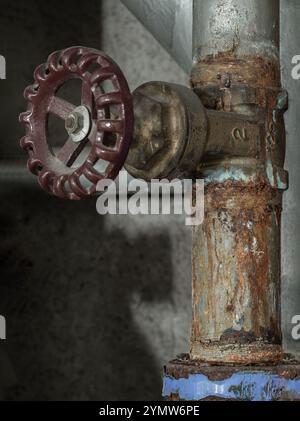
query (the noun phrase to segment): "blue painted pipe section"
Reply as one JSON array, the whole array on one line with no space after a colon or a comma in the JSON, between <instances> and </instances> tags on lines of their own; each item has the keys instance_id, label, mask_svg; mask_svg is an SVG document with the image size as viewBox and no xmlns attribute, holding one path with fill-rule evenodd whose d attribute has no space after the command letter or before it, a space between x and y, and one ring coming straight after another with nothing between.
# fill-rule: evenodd
<instances>
[{"instance_id":1,"label":"blue painted pipe section","mask_svg":"<svg viewBox=\"0 0 300 421\"><path fill-rule=\"evenodd\" d=\"M163 392L163 396L167 397L173 394L178 394L181 400L200 400L209 397L214 397L226 399L233 399L251 401L272 401L280 399L300 399L300 378L292 380L270 373L264 372L246 371L248 372L238 372L234 374L229 378L219 381L211 381L205 375L199 374L189 375L188 378L175 379L168 376L164 376Z\"/></svg>"}]
</instances>

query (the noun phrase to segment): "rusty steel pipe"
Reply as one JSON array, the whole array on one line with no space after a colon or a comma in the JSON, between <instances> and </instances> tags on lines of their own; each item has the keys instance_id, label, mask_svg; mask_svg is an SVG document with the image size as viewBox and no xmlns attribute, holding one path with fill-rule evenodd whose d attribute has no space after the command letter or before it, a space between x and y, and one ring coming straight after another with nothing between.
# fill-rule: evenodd
<instances>
[{"instance_id":1,"label":"rusty steel pipe","mask_svg":"<svg viewBox=\"0 0 300 421\"><path fill-rule=\"evenodd\" d=\"M285 140L283 114L287 106L287 96L281 88L279 58L279 1L195 0L194 5L194 63L191 80L192 86L207 108L210 122L220 120L219 128L216 123L211 124L207 153L198 168L198 176L205 178L205 217L203 225L193 228L192 272L193 284L193 312L191 346L191 358L213 363L236 363L240 364L276 362L282 360L282 342L280 312L280 229L282 201L282 193L287 187L287 174L284 170ZM226 125L231 128L230 135L225 137Z\"/></svg>"},{"instance_id":2,"label":"rusty steel pipe","mask_svg":"<svg viewBox=\"0 0 300 421\"><path fill-rule=\"evenodd\" d=\"M216 82L222 70L226 72L230 67L232 79L239 83L243 82L257 86L278 86L280 78L279 69L279 0L194 0L193 5L193 57L194 61L193 76L193 82L203 84Z\"/></svg>"},{"instance_id":3,"label":"rusty steel pipe","mask_svg":"<svg viewBox=\"0 0 300 421\"><path fill-rule=\"evenodd\" d=\"M279 13L280 9L279 0L194 0L193 5L193 47L194 53L198 58L204 58L209 55L215 55L221 52L229 51L234 46L239 56L244 56L256 54L261 56L266 55L271 58L278 60L279 56L278 52L279 46Z\"/></svg>"}]
</instances>

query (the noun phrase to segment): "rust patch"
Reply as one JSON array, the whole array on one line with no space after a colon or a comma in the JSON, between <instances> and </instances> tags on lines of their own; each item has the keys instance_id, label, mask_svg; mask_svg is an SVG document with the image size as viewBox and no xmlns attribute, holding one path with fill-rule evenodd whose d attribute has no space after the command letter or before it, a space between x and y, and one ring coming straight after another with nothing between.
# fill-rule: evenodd
<instances>
[{"instance_id":1,"label":"rust patch","mask_svg":"<svg viewBox=\"0 0 300 421\"><path fill-rule=\"evenodd\" d=\"M182 354L172 361L166 366L164 368L165 375L172 377L175 379L187 378L191 375L198 374L202 374L212 381L219 381L230 378L234 374L241 371L251 371L255 370L259 371L272 373L288 380L294 380L300 378L300 366L299 361L284 360L281 364L274 363L266 364L252 364L236 365L232 363L207 364L207 363L195 360L191 360L188 354Z\"/></svg>"},{"instance_id":2,"label":"rust patch","mask_svg":"<svg viewBox=\"0 0 300 421\"><path fill-rule=\"evenodd\" d=\"M280 86L280 78L279 65L276 60L266 59L259 56L253 56L237 57L234 52L230 51L225 53L220 53L216 55L209 56L205 59L197 63L193 68L191 76L191 84L193 88L209 85L217 85L221 88L228 88L236 84L246 84L250 86L260 87L264 88Z\"/></svg>"},{"instance_id":3,"label":"rust patch","mask_svg":"<svg viewBox=\"0 0 300 421\"><path fill-rule=\"evenodd\" d=\"M270 211L270 205L276 205L281 207L282 197L282 193L270 187L262 177L261 180L257 182L248 182L246 183L238 181L230 180L220 183L216 182L212 182L205 186L205 209L225 209L229 208L248 209L257 209L261 210L263 215L266 211Z\"/></svg>"},{"instance_id":4,"label":"rust patch","mask_svg":"<svg viewBox=\"0 0 300 421\"><path fill-rule=\"evenodd\" d=\"M227 329L222 335L220 339L220 342L225 344L228 343L232 343L234 342L244 344L254 342L256 341L256 337L255 333L251 332L246 332L243 328L239 331L235 330L231 328L232 329ZM228 312L232 312L234 310L234 306L230 304L230 311L228 308Z\"/></svg>"},{"instance_id":5,"label":"rust patch","mask_svg":"<svg viewBox=\"0 0 300 421\"><path fill-rule=\"evenodd\" d=\"M239 364L282 360L280 317L280 223L282 193L273 189L264 181L247 183L230 180L221 183L211 183L206 186L205 205L205 219L202 226L193 228L193 318L191 352L193 357L212 362L219 361L233 362Z\"/></svg>"}]
</instances>

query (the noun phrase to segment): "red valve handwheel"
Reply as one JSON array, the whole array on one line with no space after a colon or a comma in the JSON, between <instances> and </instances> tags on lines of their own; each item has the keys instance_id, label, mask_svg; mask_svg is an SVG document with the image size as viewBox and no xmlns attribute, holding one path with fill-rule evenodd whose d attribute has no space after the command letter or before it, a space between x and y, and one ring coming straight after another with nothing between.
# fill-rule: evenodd
<instances>
[{"instance_id":1,"label":"red valve handwheel","mask_svg":"<svg viewBox=\"0 0 300 421\"><path fill-rule=\"evenodd\" d=\"M92 195L96 192L96 184L103 179L113 179L117 176L125 161L132 137L133 129L133 110L132 99L126 79L114 61L100 51L83 47L72 47L65 50L55 52L50 55L46 63L39 66L34 73L35 83L25 89L24 96L28 103L27 112L20 114L20 122L26 123L26 135L22 138L20 143L21 147L29 153L28 167L30 171L38 176L38 181L43 188L59 197L77 200ZM65 121L65 128L69 138L56 155L48 141L48 119L50 112ZM80 79L82 83L81 94L81 103L78 107L59 97L59 90L65 83L74 78ZM83 163L76 166L76 160L86 149L88 145L88 151ZM107 91L103 84L108 81L111 88Z\"/></svg>"}]
</instances>

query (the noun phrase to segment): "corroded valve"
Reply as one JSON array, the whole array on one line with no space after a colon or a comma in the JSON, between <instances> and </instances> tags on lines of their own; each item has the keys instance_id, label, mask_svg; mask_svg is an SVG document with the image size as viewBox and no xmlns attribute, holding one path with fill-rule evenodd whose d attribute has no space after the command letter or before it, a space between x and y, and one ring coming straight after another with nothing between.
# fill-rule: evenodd
<instances>
[{"instance_id":1,"label":"corroded valve","mask_svg":"<svg viewBox=\"0 0 300 421\"><path fill-rule=\"evenodd\" d=\"M233 88L231 97L232 105L230 110L219 108L229 100L221 97L211 102L210 97L215 97L215 91L204 94L197 86L194 90L184 86L162 82L149 82L139 87L131 94L126 79L116 63L102 52L84 47L73 47L50 55L46 63L39 66L34 73L35 83L27 88L24 95L28 102L28 110L20 115L20 121L26 124L27 134L21 139L21 146L29 153L28 168L36 175L41 186L46 190L59 197L78 200L96 193L98 180L116 178L123 165L133 177L146 180L159 179L192 178L201 170L211 171L215 162L217 167L224 161L229 169L238 159L243 161L242 167L252 172L254 159L262 166L264 175L273 187L287 188L286 172L282 168L282 158L277 146L267 149L268 160L261 147L264 121L259 118L255 107L250 110L241 107L237 104L252 102L254 93L250 90ZM66 142L58 152L50 145L48 121L50 113L63 120ZM82 82L80 104L75 105L60 97L60 88L72 79L78 79ZM286 93L279 89L274 113L277 117L271 128L281 138L282 115L286 106ZM229 88L219 90L225 95Z\"/></svg>"},{"instance_id":2,"label":"corroded valve","mask_svg":"<svg viewBox=\"0 0 300 421\"><path fill-rule=\"evenodd\" d=\"M153 179L169 179L182 178L193 174L202 158L207 145L208 125L207 113L199 98L191 89L180 85L162 82L149 82L139 87L133 92L134 114L135 118L133 139L126 162L125 167L132 176L149 181Z\"/></svg>"},{"instance_id":3,"label":"corroded valve","mask_svg":"<svg viewBox=\"0 0 300 421\"><path fill-rule=\"evenodd\" d=\"M131 175L145 180L180 177L194 172L205 151L208 129L208 122L206 112L199 98L191 89L179 85L160 82L149 82L139 87L131 94L124 76L115 62L101 52L83 47L74 47L50 54L46 63L39 66L34 73L35 83L26 89L24 95L28 103L28 110L20 115L20 121L26 124L27 132L21 141L21 147L29 153L28 167L38 178L39 183L44 189L57 196L70 199L79 199L96 194L97 182L105 178L114 179L126 161L126 168ZM58 153L49 142L48 117L52 113L64 121L65 134L69 137ZM59 97L59 89L74 77L82 81L81 96L81 103L77 106Z\"/></svg>"},{"instance_id":4,"label":"corroded valve","mask_svg":"<svg viewBox=\"0 0 300 421\"><path fill-rule=\"evenodd\" d=\"M132 98L125 78L116 63L104 54L96 50L83 47L74 47L56 52L50 55L46 63L39 66L34 73L35 83L27 88L24 93L25 98L28 102L28 110L20 115L20 121L26 124L26 134L21 141L21 147L29 153L28 169L38 176L39 183L46 190L62 198L78 199L95 194L97 182L105 178L115 178L118 174L123 165L127 155L133 131L133 117ZM65 128L68 138L62 148L57 152L51 147L48 137L48 118L51 113L64 120ZM69 81L75 78L81 80L82 84L81 93L81 103L77 106L66 101L58 96L58 90ZM84 161L77 163L80 156Z\"/></svg>"}]
</instances>

